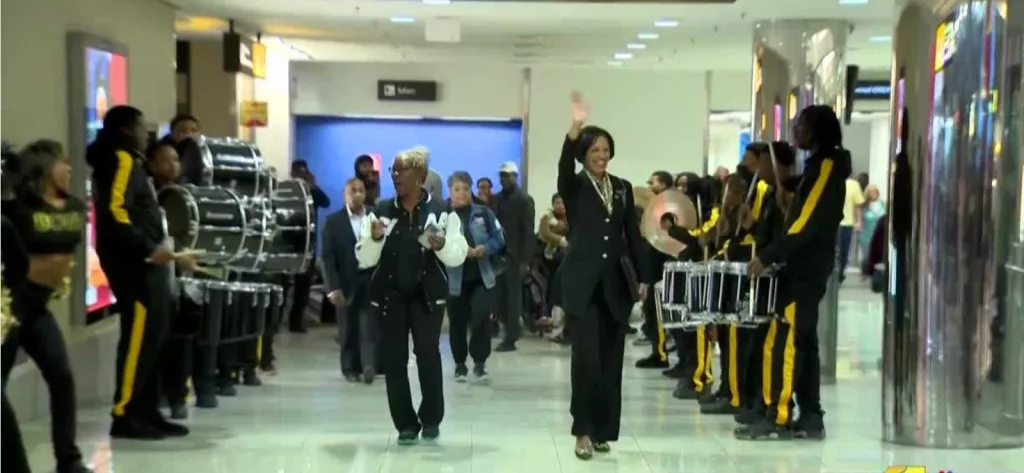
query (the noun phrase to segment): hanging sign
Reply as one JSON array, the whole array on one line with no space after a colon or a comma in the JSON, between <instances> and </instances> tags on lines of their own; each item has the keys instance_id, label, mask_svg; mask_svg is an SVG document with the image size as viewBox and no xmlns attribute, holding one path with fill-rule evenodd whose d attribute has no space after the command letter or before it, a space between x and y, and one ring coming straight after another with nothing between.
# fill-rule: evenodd
<instances>
[{"instance_id":1,"label":"hanging sign","mask_svg":"<svg viewBox=\"0 0 1024 473\"><path fill-rule=\"evenodd\" d=\"M253 101L247 100L241 102L240 106L239 117L240 125L244 127L264 127L268 126L268 104L264 101Z\"/></svg>"}]
</instances>

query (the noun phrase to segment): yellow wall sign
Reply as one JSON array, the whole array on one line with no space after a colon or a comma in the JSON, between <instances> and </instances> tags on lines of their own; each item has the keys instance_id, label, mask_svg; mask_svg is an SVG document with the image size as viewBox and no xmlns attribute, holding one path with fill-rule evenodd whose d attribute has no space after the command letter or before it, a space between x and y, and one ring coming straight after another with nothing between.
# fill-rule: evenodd
<instances>
[{"instance_id":1,"label":"yellow wall sign","mask_svg":"<svg viewBox=\"0 0 1024 473\"><path fill-rule=\"evenodd\" d=\"M247 100L241 102L239 115L240 125L244 127L264 127L268 126L268 104L264 101L251 101Z\"/></svg>"},{"instance_id":2,"label":"yellow wall sign","mask_svg":"<svg viewBox=\"0 0 1024 473\"><path fill-rule=\"evenodd\" d=\"M895 466L891 466L886 468L884 473L927 473L926 467L922 466L908 466L899 465Z\"/></svg>"}]
</instances>

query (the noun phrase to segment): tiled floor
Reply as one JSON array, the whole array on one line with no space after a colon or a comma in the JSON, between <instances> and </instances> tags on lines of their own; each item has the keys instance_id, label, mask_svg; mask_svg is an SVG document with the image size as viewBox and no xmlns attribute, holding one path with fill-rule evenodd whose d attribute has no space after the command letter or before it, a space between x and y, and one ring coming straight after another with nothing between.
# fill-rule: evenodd
<instances>
[{"instance_id":1,"label":"tiled floor","mask_svg":"<svg viewBox=\"0 0 1024 473\"><path fill-rule=\"evenodd\" d=\"M566 472L741 473L880 472L890 465L926 465L929 470L1024 472L1024 450L986 451L940 451L893 446L880 442L879 386L876 365L880 352L880 300L861 288L844 289L840 320L839 385L824 388L830 439L820 443L752 443L733 440L731 419L699 415L694 403L671 398L672 383L656 372L625 368L623 435L612 453L583 464L574 458L569 428L569 358L567 349L534 339L523 342L518 353L493 355L490 367L495 382L487 388L446 383L447 412L440 444L399 449L394 443L382 382L369 386L343 384L338 373L336 347L328 330L283 339L278 374L259 388L242 388L238 398L224 399L219 410L193 412L191 437L154 443L106 441L106 409L83 411L80 439L100 472L151 473L323 473ZM38 472L52 468L45 422L23 425ZM630 348L627 363L643 355L645 348ZM452 376L446 340L441 341L446 360L446 376Z\"/></svg>"}]
</instances>

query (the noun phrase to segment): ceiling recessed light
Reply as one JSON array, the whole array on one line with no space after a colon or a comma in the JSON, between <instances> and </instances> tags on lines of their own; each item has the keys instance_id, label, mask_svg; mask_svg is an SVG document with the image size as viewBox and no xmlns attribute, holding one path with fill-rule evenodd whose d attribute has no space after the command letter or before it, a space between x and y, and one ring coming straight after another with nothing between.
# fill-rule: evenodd
<instances>
[{"instance_id":1,"label":"ceiling recessed light","mask_svg":"<svg viewBox=\"0 0 1024 473\"><path fill-rule=\"evenodd\" d=\"M608 61L607 64L609 66L621 66L623 63L620 61Z\"/></svg>"},{"instance_id":2,"label":"ceiling recessed light","mask_svg":"<svg viewBox=\"0 0 1024 473\"><path fill-rule=\"evenodd\" d=\"M433 5L447 5L451 3L451 0L422 0L424 4Z\"/></svg>"},{"instance_id":3,"label":"ceiling recessed light","mask_svg":"<svg viewBox=\"0 0 1024 473\"><path fill-rule=\"evenodd\" d=\"M639 34L638 33L637 38L641 40L655 40L659 38L659 35L656 33L650 33L644 32Z\"/></svg>"},{"instance_id":4,"label":"ceiling recessed light","mask_svg":"<svg viewBox=\"0 0 1024 473\"><path fill-rule=\"evenodd\" d=\"M840 0L837 2L841 5L864 5L869 3L869 0Z\"/></svg>"},{"instance_id":5,"label":"ceiling recessed light","mask_svg":"<svg viewBox=\"0 0 1024 473\"><path fill-rule=\"evenodd\" d=\"M892 38L891 36L873 36L869 38L870 43L871 42L878 43L882 43L891 42Z\"/></svg>"},{"instance_id":6,"label":"ceiling recessed light","mask_svg":"<svg viewBox=\"0 0 1024 473\"><path fill-rule=\"evenodd\" d=\"M662 19L664 20L659 20L654 23L654 27L665 28L673 28L678 26L679 22L676 20Z\"/></svg>"},{"instance_id":7,"label":"ceiling recessed light","mask_svg":"<svg viewBox=\"0 0 1024 473\"><path fill-rule=\"evenodd\" d=\"M631 43L627 44L627 49L641 50L646 48L646 44L642 43Z\"/></svg>"},{"instance_id":8,"label":"ceiling recessed light","mask_svg":"<svg viewBox=\"0 0 1024 473\"><path fill-rule=\"evenodd\" d=\"M613 56L617 60L628 60L633 58L633 54L628 52L618 52Z\"/></svg>"},{"instance_id":9,"label":"ceiling recessed light","mask_svg":"<svg viewBox=\"0 0 1024 473\"><path fill-rule=\"evenodd\" d=\"M401 17L392 17L391 20L392 23L412 23L415 21L414 18L410 17L405 17L399 16Z\"/></svg>"}]
</instances>

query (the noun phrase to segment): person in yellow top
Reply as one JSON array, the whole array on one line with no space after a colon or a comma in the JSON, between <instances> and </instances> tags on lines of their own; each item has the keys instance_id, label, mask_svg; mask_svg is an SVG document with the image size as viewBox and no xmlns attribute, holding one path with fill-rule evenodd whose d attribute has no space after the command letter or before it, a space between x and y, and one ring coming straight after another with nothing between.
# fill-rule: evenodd
<instances>
[{"instance_id":1,"label":"person in yellow top","mask_svg":"<svg viewBox=\"0 0 1024 473\"><path fill-rule=\"evenodd\" d=\"M845 270L847 266L855 233L862 231L863 227L863 207L865 203L865 198L859 182L852 178L846 178L845 183L845 195L843 207L843 218L840 225L839 264L838 272L841 284L845 279Z\"/></svg>"}]
</instances>

